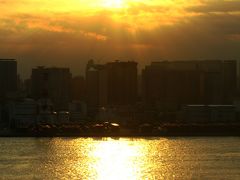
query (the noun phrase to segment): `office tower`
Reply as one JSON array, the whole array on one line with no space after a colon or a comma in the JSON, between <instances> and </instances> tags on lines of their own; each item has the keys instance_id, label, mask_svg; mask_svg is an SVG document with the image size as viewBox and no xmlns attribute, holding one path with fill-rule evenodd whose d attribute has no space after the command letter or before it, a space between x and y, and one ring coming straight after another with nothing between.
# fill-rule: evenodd
<instances>
[{"instance_id":1,"label":"office tower","mask_svg":"<svg viewBox=\"0 0 240 180\"><path fill-rule=\"evenodd\" d=\"M71 84L71 78L72 76L70 72L69 68L59 68L55 67L49 68L42 67L39 67L32 69L31 81L32 91L32 96L36 99L47 98L51 99L54 104L56 109L58 110L67 109L68 105L69 100L70 102Z\"/></svg>"},{"instance_id":2,"label":"office tower","mask_svg":"<svg viewBox=\"0 0 240 180\"><path fill-rule=\"evenodd\" d=\"M86 99L86 87L85 87L86 85L84 77L80 76L76 76L72 78L71 83L71 99L77 101L85 101Z\"/></svg>"},{"instance_id":3,"label":"office tower","mask_svg":"<svg viewBox=\"0 0 240 180\"><path fill-rule=\"evenodd\" d=\"M100 88L100 72L104 67L104 65L96 64L95 64L93 60L90 60L87 65L86 70L86 100L88 107L89 111L92 113L96 112L99 107L101 106L100 103L100 92L99 94Z\"/></svg>"},{"instance_id":4,"label":"office tower","mask_svg":"<svg viewBox=\"0 0 240 180\"><path fill-rule=\"evenodd\" d=\"M130 62L116 61L104 64L96 64L92 61L89 61L87 66L86 73L86 82L87 102L88 106L97 108L111 106L111 107L122 106L132 105L136 103L137 97L137 62Z\"/></svg>"},{"instance_id":5,"label":"office tower","mask_svg":"<svg viewBox=\"0 0 240 180\"><path fill-rule=\"evenodd\" d=\"M137 63L132 61L124 62L118 61L114 61L116 62L111 62L106 64L105 67L107 82L107 104L115 106L116 105L134 105L136 102L138 93L137 88L138 84L137 79Z\"/></svg>"},{"instance_id":6,"label":"office tower","mask_svg":"<svg viewBox=\"0 0 240 180\"><path fill-rule=\"evenodd\" d=\"M16 60L12 59L0 59L0 95L1 97L5 97L8 93L15 92L17 91L17 64Z\"/></svg>"},{"instance_id":7,"label":"office tower","mask_svg":"<svg viewBox=\"0 0 240 180\"><path fill-rule=\"evenodd\" d=\"M228 104L233 102L234 95L236 88L236 61L206 60L200 61L166 61L154 62L150 65L145 67L142 73L143 94L143 98L146 105L150 106L154 106L158 104L165 106L170 103L175 104L176 107L185 104Z\"/></svg>"}]
</instances>

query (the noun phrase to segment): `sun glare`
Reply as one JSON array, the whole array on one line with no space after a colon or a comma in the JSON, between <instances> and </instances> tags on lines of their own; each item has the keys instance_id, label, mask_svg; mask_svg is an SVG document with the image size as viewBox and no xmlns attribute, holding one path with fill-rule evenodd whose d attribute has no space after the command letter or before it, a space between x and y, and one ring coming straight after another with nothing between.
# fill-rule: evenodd
<instances>
[{"instance_id":1,"label":"sun glare","mask_svg":"<svg viewBox=\"0 0 240 180\"><path fill-rule=\"evenodd\" d=\"M122 8L127 4L123 1L125 0L104 0L103 2L103 6L107 8Z\"/></svg>"},{"instance_id":2,"label":"sun glare","mask_svg":"<svg viewBox=\"0 0 240 180\"><path fill-rule=\"evenodd\" d=\"M140 167L138 166L141 164L137 164L137 157L141 155L140 146L131 146L128 141L116 141L108 139L107 141L98 141L100 142L95 144L95 149L90 156L91 158L95 159L95 163L92 165L94 169L97 173L97 178L95 179L102 180L111 180L136 179L141 179L137 177L139 177L141 172L139 171Z\"/></svg>"}]
</instances>

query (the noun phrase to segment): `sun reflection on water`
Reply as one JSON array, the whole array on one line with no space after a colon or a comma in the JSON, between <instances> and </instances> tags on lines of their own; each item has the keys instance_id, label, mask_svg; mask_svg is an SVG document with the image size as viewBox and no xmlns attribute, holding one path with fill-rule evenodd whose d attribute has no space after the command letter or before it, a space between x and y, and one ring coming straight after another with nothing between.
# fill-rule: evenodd
<instances>
[{"instance_id":1,"label":"sun reflection on water","mask_svg":"<svg viewBox=\"0 0 240 180\"><path fill-rule=\"evenodd\" d=\"M134 180L185 179L240 179L240 174L239 170L240 164L240 143L239 138L201 138L191 138L121 138L117 140L109 138L102 139L86 138L22 138L0 139L1 148L0 149L0 179L23 179L78 180L95 180L108 179L115 180L119 179L124 180Z\"/></svg>"},{"instance_id":2,"label":"sun reflection on water","mask_svg":"<svg viewBox=\"0 0 240 180\"><path fill-rule=\"evenodd\" d=\"M141 156L141 149L139 146L135 146L131 145L128 141L122 141L106 140L108 141L103 141L99 142L95 145L95 149L90 153L90 157L94 159L96 163L93 166L97 172L97 176L96 179L100 180L113 179L117 179L121 180L126 179L138 179L140 172L140 168L138 163L136 163L137 159L137 157Z\"/></svg>"},{"instance_id":3,"label":"sun reflection on water","mask_svg":"<svg viewBox=\"0 0 240 180\"><path fill-rule=\"evenodd\" d=\"M166 164L164 159L172 155L171 150L169 147L169 141L165 139L145 141L147 139L135 139L123 138L117 139L107 138L91 139L93 138L83 139L81 138L67 141L65 140L54 141L51 152L54 152L54 159L50 159L51 164L55 164L58 166L50 166L51 171L55 173L57 172L57 178L64 176L73 179L78 179L111 180L127 180L150 179L163 179L163 177L167 177L174 174L170 173L173 166ZM47 168L49 172L49 167L47 167Z\"/></svg>"}]
</instances>

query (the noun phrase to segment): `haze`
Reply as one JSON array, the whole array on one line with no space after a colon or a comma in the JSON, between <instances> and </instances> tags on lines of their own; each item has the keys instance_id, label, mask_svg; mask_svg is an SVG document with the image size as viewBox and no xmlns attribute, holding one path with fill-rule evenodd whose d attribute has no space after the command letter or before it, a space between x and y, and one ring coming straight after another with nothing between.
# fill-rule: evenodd
<instances>
[{"instance_id":1,"label":"haze","mask_svg":"<svg viewBox=\"0 0 240 180\"><path fill-rule=\"evenodd\" d=\"M125 0L115 0L111 1L103 0L16 0L0 0L0 10L1 14L0 21L0 58L16 58L18 61L19 73L24 77L29 77L32 68L39 65L52 66L63 66L70 67L74 74L83 74L86 62L90 59L94 59L99 62L111 61L116 59L127 60L135 60L142 66L152 61L160 60L164 59L168 60L189 59L239 59L240 55L239 51L240 47L240 0Z\"/></svg>"}]
</instances>

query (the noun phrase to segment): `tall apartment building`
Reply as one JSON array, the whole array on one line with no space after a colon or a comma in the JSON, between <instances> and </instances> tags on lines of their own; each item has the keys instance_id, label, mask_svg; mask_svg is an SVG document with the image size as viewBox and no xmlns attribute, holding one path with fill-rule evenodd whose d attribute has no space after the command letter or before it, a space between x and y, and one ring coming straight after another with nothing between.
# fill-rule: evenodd
<instances>
[{"instance_id":1,"label":"tall apartment building","mask_svg":"<svg viewBox=\"0 0 240 180\"><path fill-rule=\"evenodd\" d=\"M93 61L89 61L86 71L86 84L87 100L88 106L102 107L109 106L120 106L131 105L135 103L137 99L137 62L128 62L116 61L105 64L104 65L96 64L95 65Z\"/></svg>"},{"instance_id":2,"label":"tall apartment building","mask_svg":"<svg viewBox=\"0 0 240 180\"><path fill-rule=\"evenodd\" d=\"M203 60L201 61L168 61L154 62L150 65L145 67L142 73L143 97L145 104L150 106L158 103L163 104L170 103L174 104L178 106L182 104L229 104L233 102L234 95L236 88L236 61L232 60L227 61L215 60Z\"/></svg>"},{"instance_id":3,"label":"tall apartment building","mask_svg":"<svg viewBox=\"0 0 240 180\"><path fill-rule=\"evenodd\" d=\"M86 92L85 85L85 78L81 76L76 76L72 78L71 83L71 99L75 101L85 101L85 96Z\"/></svg>"},{"instance_id":4,"label":"tall apartment building","mask_svg":"<svg viewBox=\"0 0 240 180\"><path fill-rule=\"evenodd\" d=\"M31 90L32 96L36 99L46 98L50 98L54 104L56 108L57 109L61 110L62 109L66 109L68 106L68 102L70 101L71 86L71 78L72 76L70 72L69 68L58 68L54 67L52 68L38 67L33 69L32 68L31 83Z\"/></svg>"},{"instance_id":5,"label":"tall apartment building","mask_svg":"<svg viewBox=\"0 0 240 180\"><path fill-rule=\"evenodd\" d=\"M138 93L137 88L138 84L137 79L137 63L135 62L126 62L114 61L116 62L111 62L106 64L105 66L105 70L107 75L105 75L107 78L107 98L108 96L107 104L110 105L132 105L136 103Z\"/></svg>"},{"instance_id":6,"label":"tall apartment building","mask_svg":"<svg viewBox=\"0 0 240 180\"><path fill-rule=\"evenodd\" d=\"M100 76L101 72L104 68L104 65L96 64L95 64L93 60L90 60L87 65L86 70L86 100L88 107L89 111L97 111L97 109L101 106L100 103Z\"/></svg>"},{"instance_id":7,"label":"tall apartment building","mask_svg":"<svg viewBox=\"0 0 240 180\"><path fill-rule=\"evenodd\" d=\"M17 91L17 64L16 60L12 59L0 59L0 97L4 97L9 93Z\"/></svg>"}]
</instances>

